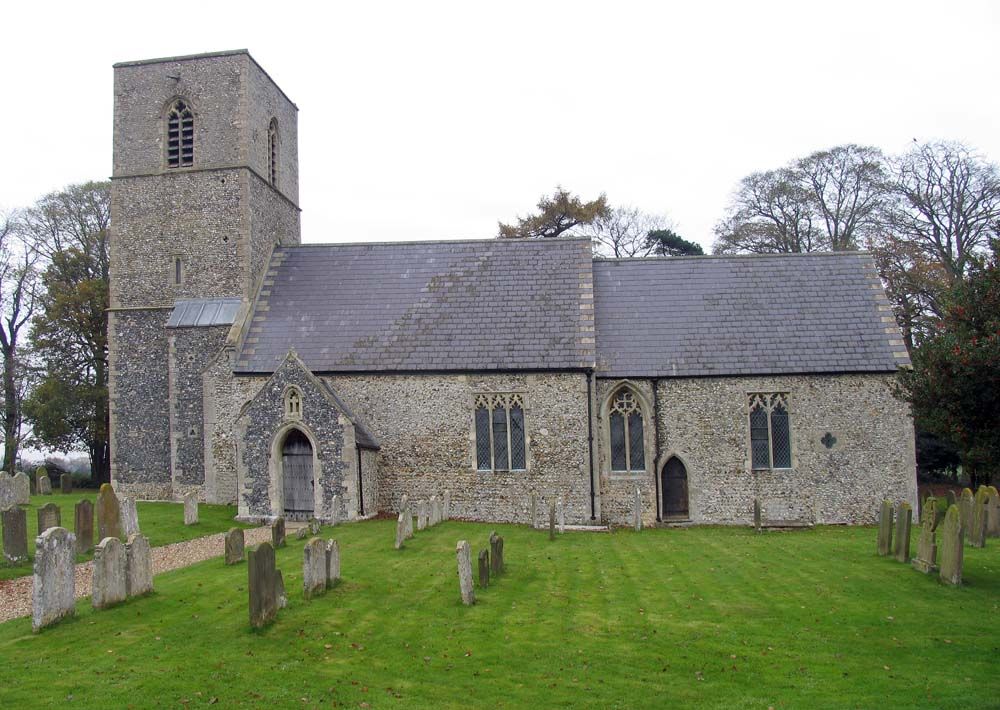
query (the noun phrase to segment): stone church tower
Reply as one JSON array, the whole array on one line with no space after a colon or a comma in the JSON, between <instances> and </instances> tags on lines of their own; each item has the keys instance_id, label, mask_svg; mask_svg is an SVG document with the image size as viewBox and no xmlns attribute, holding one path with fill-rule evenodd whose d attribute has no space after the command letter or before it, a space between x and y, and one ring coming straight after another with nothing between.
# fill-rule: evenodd
<instances>
[{"instance_id":1,"label":"stone church tower","mask_svg":"<svg viewBox=\"0 0 1000 710\"><path fill-rule=\"evenodd\" d=\"M206 371L214 367L213 389L218 390L220 373L232 389L232 357L245 318L275 246L299 244L297 108L245 50L115 64L109 336L110 366L111 475L116 488L140 497L172 498L196 488L207 501L230 502L236 498L232 443L210 431L229 431L229 422L217 422L216 391L208 392Z\"/></svg>"}]
</instances>

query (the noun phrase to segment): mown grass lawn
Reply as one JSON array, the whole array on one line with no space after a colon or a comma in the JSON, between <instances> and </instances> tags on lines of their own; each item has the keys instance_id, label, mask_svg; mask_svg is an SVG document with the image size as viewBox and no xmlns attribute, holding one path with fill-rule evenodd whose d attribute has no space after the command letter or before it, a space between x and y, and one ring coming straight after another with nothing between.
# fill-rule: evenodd
<instances>
[{"instance_id":1,"label":"mown grass lawn","mask_svg":"<svg viewBox=\"0 0 1000 710\"><path fill-rule=\"evenodd\" d=\"M233 521L237 511L235 506L200 504L199 509L199 524L186 527L183 522L183 505L179 503L163 502L139 502L137 505L141 532L149 538L151 546L159 546L225 531L234 526L246 527ZM80 500L87 499L96 505L96 492L87 490L68 494L56 493L46 496L31 496L29 506L25 508L28 531L29 554L33 557L35 539L37 535L37 509L49 503L54 503L60 508L62 527L75 532L74 507ZM33 574L32 560L15 566L9 563L0 555L0 580ZM95 511L94 535L95 543L99 542ZM76 558L80 562L92 559L92 553Z\"/></svg>"},{"instance_id":2,"label":"mown grass lawn","mask_svg":"<svg viewBox=\"0 0 1000 710\"><path fill-rule=\"evenodd\" d=\"M875 532L870 528L831 528L757 535L746 529L704 528L566 534L550 544L546 534L521 527L449 522L418 534L403 551L392 550L394 521L380 520L323 530L340 541L344 581L325 595L306 603L301 594L302 542L293 540L277 555L291 599L274 624L260 633L248 626L246 565L226 568L219 558L157 577L155 594L99 613L82 600L75 619L33 635L27 618L0 625L0 707L181 707L461 707L980 708L1000 705L1000 540L985 550L966 549L966 587L950 589L904 565L874 556ZM476 554L494 527L505 536L506 573L468 609L459 602L454 550L457 539L469 539Z\"/></svg>"}]
</instances>

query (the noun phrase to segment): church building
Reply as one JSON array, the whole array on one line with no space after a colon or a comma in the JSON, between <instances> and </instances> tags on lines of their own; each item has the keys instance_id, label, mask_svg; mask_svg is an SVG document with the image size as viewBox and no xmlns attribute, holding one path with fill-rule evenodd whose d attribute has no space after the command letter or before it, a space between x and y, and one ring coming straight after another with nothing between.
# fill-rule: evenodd
<instances>
[{"instance_id":1,"label":"church building","mask_svg":"<svg viewBox=\"0 0 1000 710\"><path fill-rule=\"evenodd\" d=\"M564 501L568 524L628 524L638 489L645 522L749 524L758 500L766 523L786 525L871 522L882 498L916 501L913 427L908 406L893 397L890 386L909 359L870 255L857 253L621 259L594 258L587 238L372 243L360 235L309 235L316 243L301 242L298 179L297 107L245 50L115 64L109 333L112 479L116 490L145 499L176 499L193 490L206 502L235 503L241 519L358 519L397 511L404 493L412 500L449 492L453 518L528 523L530 498Z\"/></svg>"}]
</instances>

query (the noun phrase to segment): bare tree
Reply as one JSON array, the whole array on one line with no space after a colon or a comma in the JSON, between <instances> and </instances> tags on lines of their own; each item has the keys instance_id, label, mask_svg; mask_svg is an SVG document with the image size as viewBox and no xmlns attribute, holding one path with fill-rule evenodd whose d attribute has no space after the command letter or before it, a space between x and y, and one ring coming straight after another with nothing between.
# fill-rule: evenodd
<instances>
[{"instance_id":1,"label":"bare tree","mask_svg":"<svg viewBox=\"0 0 1000 710\"><path fill-rule=\"evenodd\" d=\"M593 242L593 251L595 255L619 258L626 258L647 256L655 252L656 244L649 240L650 232L670 229L672 225L669 219L664 215L658 215L645 212L635 207L623 206L609 209L607 213L597 218L590 226L589 232Z\"/></svg>"}]
</instances>

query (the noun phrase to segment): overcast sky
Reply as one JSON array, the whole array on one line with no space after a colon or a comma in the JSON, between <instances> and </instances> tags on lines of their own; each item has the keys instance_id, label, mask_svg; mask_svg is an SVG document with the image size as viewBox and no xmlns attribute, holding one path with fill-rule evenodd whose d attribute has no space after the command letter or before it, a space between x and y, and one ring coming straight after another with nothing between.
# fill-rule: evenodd
<instances>
[{"instance_id":1,"label":"overcast sky","mask_svg":"<svg viewBox=\"0 0 1000 710\"><path fill-rule=\"evenodd\" d=\"M610 201L670 215L682 235L709 247L713 229L740 177L846 141L874 145L890 152L904 151L913 139L955 138L974 146L995 162L1000 154L1000 2L648 3L606 2L378 3L210 2L4 3L0 60L5 98L0 207L19 207L69 183L109 177L111 166L112 62L246 47L299 107L301 200L304 242L492 237L502 221L530 211L539 198L559 184L589 199L605 191Z\"/></svg>"}]
</instances>

